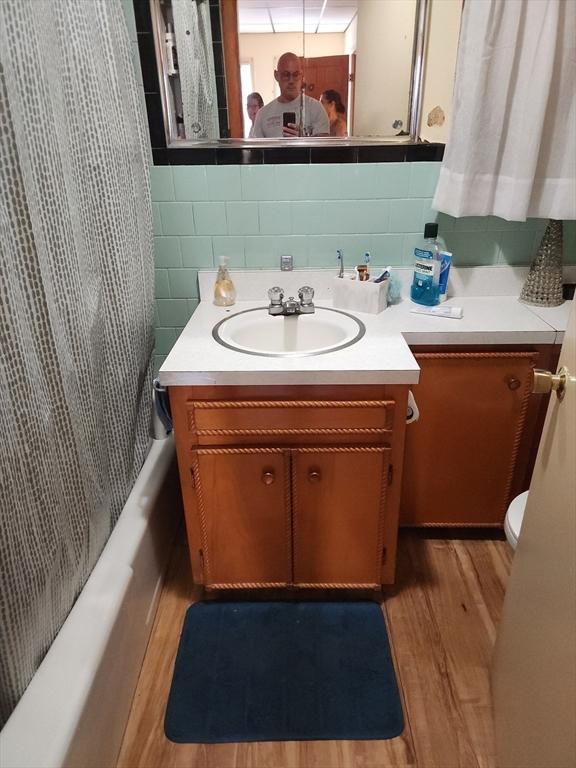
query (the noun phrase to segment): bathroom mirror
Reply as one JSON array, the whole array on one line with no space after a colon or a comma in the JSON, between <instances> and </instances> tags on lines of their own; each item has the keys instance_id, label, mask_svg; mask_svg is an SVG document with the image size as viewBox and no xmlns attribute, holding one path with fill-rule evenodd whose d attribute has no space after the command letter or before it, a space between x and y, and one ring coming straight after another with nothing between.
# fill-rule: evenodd
<instances>
[{"instance_id":1,"label":"bathroom mirror","mask_svg":"<svg viewBox=\"0 0 576 768\"><path fill-rule=\"evenodd\" d=\"M246 108L248 93L259 92L265 105L281 93L273 74L280 55L289 50L302 57L302 89L306 95L323 101L335 133L323 142L358 143L367 142L415 142L422 96L423 65L430 0L219 0L150 0L150 4L167 148L187 148L232 138L243 146L258 146L263 140L250 137L251 121ZM265 139L280 146L308 140L296 138ZM446 0L458 6L459 0Z\"/></svg>"}]
</instances>

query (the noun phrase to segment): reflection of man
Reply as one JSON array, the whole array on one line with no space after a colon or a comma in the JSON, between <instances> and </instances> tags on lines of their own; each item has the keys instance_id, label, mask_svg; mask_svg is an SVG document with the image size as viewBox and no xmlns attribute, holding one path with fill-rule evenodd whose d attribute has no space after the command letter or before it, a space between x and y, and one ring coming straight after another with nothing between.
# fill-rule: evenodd
<instances>
[{"instance_id":1,"label":"reflection of man","mask_svg":"<svg viewBox=\"0 0 576 768\"><path fill-rule=\"evenodd\" d=\"M277 68L274 72L274 77L280 88L280 96L259 110L251 133L252 137L260 138L285 137L293 137L301 135L314 136L330 136L329 120L326 113L320 102L307 96L301 96L302 80L302 72L300 59L294 54L289 52L283 54L278 61ZM283 117L284 113L294 113L295 119L286 125ZM304 108L301 120L301 102Z\"/></svg>"}]
</instances>

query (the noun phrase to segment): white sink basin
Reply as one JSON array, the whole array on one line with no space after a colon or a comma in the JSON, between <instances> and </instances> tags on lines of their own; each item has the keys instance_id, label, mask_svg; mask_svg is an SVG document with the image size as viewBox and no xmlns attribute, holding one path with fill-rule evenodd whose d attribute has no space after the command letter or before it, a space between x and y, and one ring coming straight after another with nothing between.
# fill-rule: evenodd
<instances>
[{"instance_id":1,"label":"white sink basin","mask_svg":"<svg viewBox=\"0 0 576 768\"><path fill-rule=\"evenodd\" d=\"M324 354L352 345L365 334L365 325L354 316L331 308L317 307L315 313L286 316L269 316L267 306L237 313L219 322L213 329L212 335L216 341L224 346L247 354L274 357L297 357Z\"/></svg>"}]
</instances>

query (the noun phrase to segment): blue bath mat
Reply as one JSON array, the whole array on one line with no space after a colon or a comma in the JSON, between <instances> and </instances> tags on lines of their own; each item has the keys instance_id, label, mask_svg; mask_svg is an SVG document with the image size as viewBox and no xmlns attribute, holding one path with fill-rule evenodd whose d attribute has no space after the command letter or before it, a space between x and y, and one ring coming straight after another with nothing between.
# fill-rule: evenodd
<instances>
[{"instance_id":1,"label":"blue bath mat","mask_svg":"<svg viewBox=\"0 0 576 768\"><path fill-rule=\"evenodd\" d=\"M207 602L192 605L187 612L179 645L165 719L165 735L174 742L189 743L341 739L389 739L397 736L403 731L403 715L383 615L378 604L371 602L273 602L242 603Z\"/></svg>"}]
</instances>

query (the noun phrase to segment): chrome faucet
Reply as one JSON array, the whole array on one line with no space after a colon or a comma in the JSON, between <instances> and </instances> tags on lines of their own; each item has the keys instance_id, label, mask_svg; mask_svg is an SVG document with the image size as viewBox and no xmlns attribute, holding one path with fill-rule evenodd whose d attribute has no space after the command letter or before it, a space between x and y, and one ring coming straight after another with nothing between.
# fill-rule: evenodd
<instances>
[{"instance_id":1,"label":"chrome faucet","mask_svg":"<svg viewBox=\"0 0 576 768\"><path fill-rule=\"evenodd\" d=\"M268 295L270 302L268 309L268 313L272 315L281 315L285 316L289 315L308 314L315 312L315 308L313 303L314 291L310 286L304 286L299 289L298 294L299 302L292 296L283 302L284 293L282 288L277 286L268 290Z\"/></svg>"},{"instance_id":2,"label":"chrome faucet","mask_svg":"<svg viewBox=\"0 0 576 768\"><path fill-rule=\"evenodd\" d=\"M293 297L289 297L283 304L283 314L287 315L298 314L299 312L299 304Z\"/></svg>"},{"instance_id":3,"label":"chrome faucet","mask_svg":"<svg viewBox=\"0 0 576 768\"><path fill-rule=\"evenodd\" d=\"M344 278L344 261L343 252L341 249L337 249L336 254L337 252L337 259L339 263L339 272L338 277L340 278Z\"/></svg>"}]
</instances>

